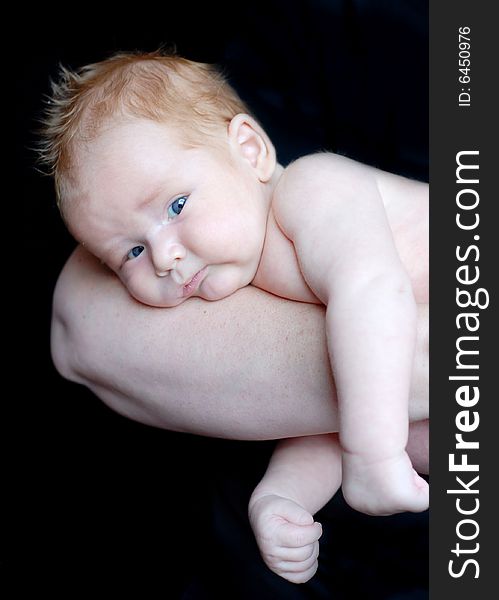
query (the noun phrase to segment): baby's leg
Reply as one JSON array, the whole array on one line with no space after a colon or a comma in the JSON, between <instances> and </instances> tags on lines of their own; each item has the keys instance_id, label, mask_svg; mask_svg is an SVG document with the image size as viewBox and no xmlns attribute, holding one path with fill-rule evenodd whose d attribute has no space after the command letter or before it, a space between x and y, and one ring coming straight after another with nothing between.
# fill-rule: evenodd
<instances>
[{"instance_id":1,"label":"baby's leg","mask_svg":"<svg viewBox=\"0 0 499 600\"><path fill-rule=\"evenodd\" d=\"M338 489L341 482L341 451L336 433L283 440L277 446L265 475L253 493L249 505L249 517L263 560L272 571L291 582L302 583L309 580L317 570L319 547L318 540L322 533L321 525L313 520L313 514L325 505Z\"/></svg>"}]
</instances>

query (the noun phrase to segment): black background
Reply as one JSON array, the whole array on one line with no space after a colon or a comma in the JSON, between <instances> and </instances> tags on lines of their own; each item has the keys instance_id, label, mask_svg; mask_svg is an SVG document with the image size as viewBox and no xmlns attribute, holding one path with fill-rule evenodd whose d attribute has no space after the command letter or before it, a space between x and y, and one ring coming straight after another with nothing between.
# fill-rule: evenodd
<instances>
[{"instance_id":1,"label":"black background","mask_svg":"<svg viewBox=\"0 0 499 600\"><path fill-rule=\"evenodd\" d=\"M16 587L32 586L69 598L81 592L119 596L124 589L139 598L207 597L199 589L211 585L213 598L229 593L231 597L420 598L427 598L427 514L374 519L352 513L338 497L325 511L321 519L326 525L321 573L310 586L289 586L261 568L249 530L243 524L247 495L262 473L272 445L204 439L142 426L114 414L86 389L65 381L54 371L49 352L51 297L58 273L75 245L61 223L55 204L52 181L36 171L33 147L44 94L49 91L49 78L57 76L58 62L73 68L103 58L117 50L150 50L173 43L186 58L219 63L270 134L282 164L305 153L327 149L391 171L424 180L428 178L428 19L426 2L312 1L291 3L274 0L232 10L189 5L184 8L137 10L105 21L81 6L81 14L45 9L39 14L31 13L20 29L13 65L16 71L16 183L8 204L14 209L7 263L13 268L6 321L11 321L16 334L9 346L14 384L7 403L17 410L7 424L14 435L8 449L14 465L12 492L13 510L7 521L13 534L9 554L19 568ZM206 584L203 566L214 574Z\"/></svg>"}]
</instances>

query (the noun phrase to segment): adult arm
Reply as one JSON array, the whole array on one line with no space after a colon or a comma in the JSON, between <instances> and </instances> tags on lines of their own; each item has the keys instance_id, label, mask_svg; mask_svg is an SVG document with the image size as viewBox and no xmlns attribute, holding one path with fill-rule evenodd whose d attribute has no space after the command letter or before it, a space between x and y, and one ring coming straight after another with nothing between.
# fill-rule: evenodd
<instances>
[{"instance_id":1,"label":"adult arm","mask_svg":"<svg viewBox=\"0 0 499 600\"><path fill-rule=\"evenodd\" d=\"M250 286L221 301L209 302L195 298L173 309L155 309L138 303L130 297L117 278L84 249L78 246L61 273L55 290L52 329L52 355L56 367L63 376L88 387L113 410L130 418L156 427L208 436L252 440L272 439L337 431L338 420L336 396L327 353L323 307L281 299ZM410 420L419 421L428 418L427 363L427 311L422 307L419 320L418 339L410 406Z\"/></svg>"}]
</instances>

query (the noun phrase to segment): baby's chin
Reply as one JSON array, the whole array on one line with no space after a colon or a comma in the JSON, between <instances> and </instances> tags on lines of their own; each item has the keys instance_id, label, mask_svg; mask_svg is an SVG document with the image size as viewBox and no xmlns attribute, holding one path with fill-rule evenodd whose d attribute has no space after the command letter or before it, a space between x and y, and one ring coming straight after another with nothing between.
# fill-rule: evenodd
<instances>
[{"instance_id":1,"label":"baby's chin","mask_svg":"<svg viewBox=\"0 0 499 600\"><path fill-rule=\"evenodd\" d=\"M183 302L189 298L181 298L174 301L160 300L150 299L136 296L132 295L133 298L142 304L152 307L157 308L171 308L179 305L183 303Z\"/></svg>"},{"instance_id":2,"label":"baby's chin","mask_svg":"<svg viewBox=\"0 0 499 600\"><path fill-rule=\"evenodd\" d=\"M251 281L243 281L242 275L238 269L232 269L228 268L221 271L211 273L202 281L198 288L194 293L183 296L172 298L163 298L153 297L128 290L131 296L136 300L145 305L158 308L171 308L179 305L191 298L200 298L209 301L216 301L221 300L231 295L239 289L248 285Z\"/></svg>"},{"instance_id":3,"label":"baby's chin","mask_svg":"<svg viewBox=\"0 0 499 600\"><path fill-rule=\"evenodd\" d=\"M172 298L167 298L149 295L138 292L136 290L132 291L131 289L127 288L127 290L132 298L144 305L157 308L169 308L177 306L185 301L188 297Z\"/></svg>"},{"instance_id":4,"label":"baby's chin","mask_svg":"<svg viewBox=\"0 0 499 600\"><path fill-rule=\"evenodd\" d=\"M235 291L235 289L231 291L227 291L222 294L211 291L208 293L203 293L199 291L197 293L173 300L158 300L140 297L132 295L134 299L147 306L158 308L172 308L177 306L192 298L200 298L209 301L218 301L230 295Z\"/></svg>"},{"instance_id":5,"label":"baby's chin","mask_svg":"<svg viewBox=\"0 0 499 600\"><path fill-rule=\"evenodd\" d=\"M226 270L226 271L208 276L201 284L195 295L209 301L214 301L221 300L231 295L239 289L246 286L249 282L242 282L240 274L236 269L232 270Z\"/></svg>"},{"instance_id":6,"label":"baby's chin","mask_svg":"<svg viewBox=\"0 0 499 600\"><path fill-rule=\"evenodd\" d=\"M196 293L188 295L187 296L173 299L163 299L145 297L140 295L130 294L137 301L144 305L156 308L172 308L177 306L192 298L200 298L209 301L215 301L220 300L232 294L237 289L227 288L220 290L209 289L205 292L198 289Z\"/></svg>"}]
</instances>

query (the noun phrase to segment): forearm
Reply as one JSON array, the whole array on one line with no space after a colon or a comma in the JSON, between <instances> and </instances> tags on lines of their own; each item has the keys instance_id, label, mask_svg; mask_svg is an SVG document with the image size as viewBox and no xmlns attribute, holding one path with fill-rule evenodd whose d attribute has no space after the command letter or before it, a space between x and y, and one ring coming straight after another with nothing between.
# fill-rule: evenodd
<instances>
[{"instance_id":1,"label":"forearm","mask_svg":"<svg viewBox=\"0 0 499 600\"><path fill-rule=\"evenodd\" d=\"M346 283L334 296L334 300L327 310L328 343L339 400L340 435L343 448L354 453L369 453L370 457L378 450L383 453L389 452L389 447L399 450L405 447L407 441L408 415L408 402L416 336L417 310L412 291L410 280L402 273L387 273L359 285Z\"/></svg>"},{"instance_id":2,"label":"forearm","mask_svg":"<svg viewBox=\"0 0 499 600\"><path fill-rule=\"evenodd\" d=\"M313 515L327 503L337 491L341 483L341 453L337 434L320 435L294 438L280 441L277 445L264 476L252 494L250 501L250 512L253 503L265 496L274 494L292 500L304 508Z\"/></svg>"},{"instance_id":3,"label":"forearm","mask_svg":"<svg viewBox=\"0 0 499 600\"><path fill-rule=\"evenodd\" d=\"M211 303L193 299L173 309L154 309L140 304L131 299L118 280L80 247L68 262L60 278L55 294L52 345L54 361L63 375L87 386L114 410L131 418L158 427L204 435L253 440L289 437L337 431L338 422L336 399L327 350L323 307L284 300L250 287L241 290L223 301ZM420 320L419 351L415 360L410 412L413 421L428 417L427 366L427 312L423 308Z\"/></svg>"}]
</instances>

